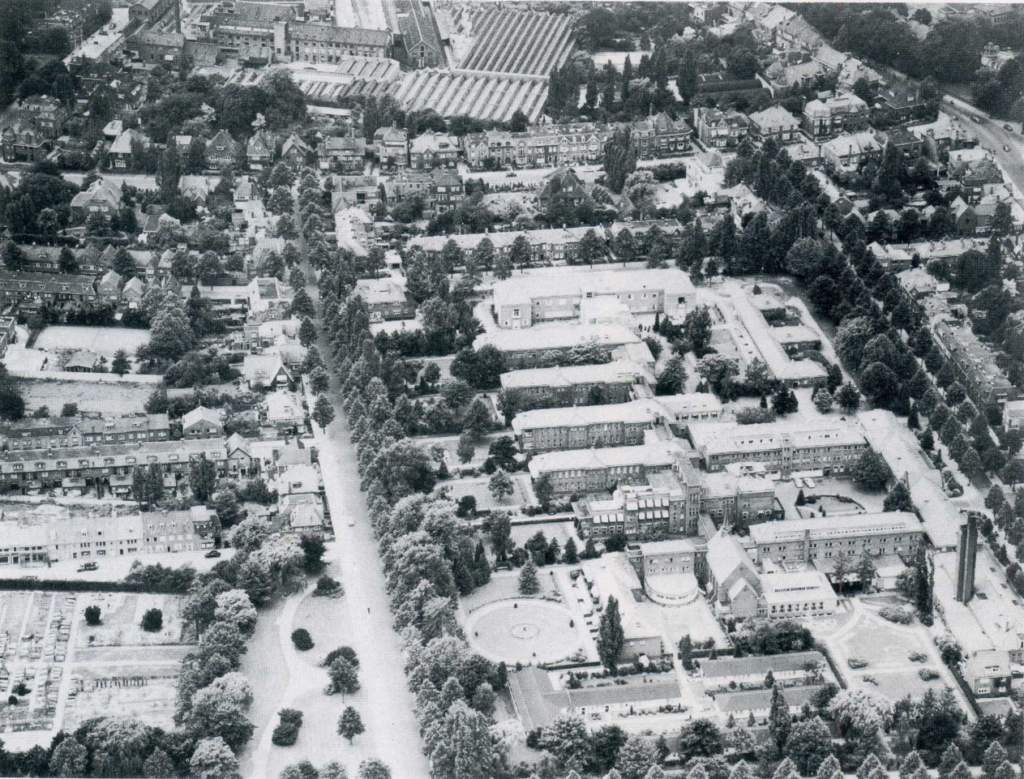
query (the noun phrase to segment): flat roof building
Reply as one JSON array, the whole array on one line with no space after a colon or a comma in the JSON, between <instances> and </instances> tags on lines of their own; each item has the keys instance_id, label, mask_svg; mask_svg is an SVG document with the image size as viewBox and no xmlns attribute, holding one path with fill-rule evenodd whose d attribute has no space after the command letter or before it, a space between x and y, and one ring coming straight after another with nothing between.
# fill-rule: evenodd
<instances>
[{"instance_id":1,"label":"flat roof building","mask_svg":"<svg viewBox=\"0 0 1024 779\"><path fill-rule=\"evenodd\" d=\"M743 425L731 423L694 423L689 426L689 437L709 472L720 471L729 463L762 463L768 471L787 475L795 471L821 471L823 475L846 473L869 446L864 436L849 426L840 423L808 429L795 425L786 425L778 423Z\"/></svg>"},{"instance_id":2,"label":"flat roof building","mask_svg":"<svg viewBox=\"0 0 1024 779\"><path fill-rule=\"evenodd\" d=\"M613 298L624 304L632 314L660 314L675 318L695 304L695 290L687 275L676 269L637 270L567 273L558 277L557 283L548 292L535 277L521 276L494 283L493 308L499 328L528 328L537 323L580 318L581 301L605 297Z\"/></svg>"}]
</instances>

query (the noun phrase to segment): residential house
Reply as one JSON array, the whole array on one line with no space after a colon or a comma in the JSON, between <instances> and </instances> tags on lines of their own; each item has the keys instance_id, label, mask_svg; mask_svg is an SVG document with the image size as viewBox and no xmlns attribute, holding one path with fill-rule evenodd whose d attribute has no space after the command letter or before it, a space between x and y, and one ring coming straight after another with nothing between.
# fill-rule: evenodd
<instances>
[{"instance_id":1,"label":"residential house","mask_svg":"<svg viewBox=\"0 0 1024 779\"><path fill-rule=\"evenodd\" d=\"M274 428L279 435L297 434L305 427L305 411L300 398L297 394L279 389L268 394L264 399L266 423Z\"/></svg>"},{"instance_id":2,"label":"residential house","mask_svg":"<svg viewBox=\"0 0 1024 779\"><path fill-rule=\"evenodd\" d=\"M68 112L63 103L58 99L44 95L33 95L15 103L9 110L9 115L30 125L42 139L55 140L65 133L65 125L68 119Z\"/></svg>"},{"instance_id":3,"label":"residential house","mask_svg":"<svg viewBox=\"0 0 1024 779\"><path fill-rule=\"evenodd\" d=\"M770 137L780 144L787 144L793 141L801 139L800 131L800 122L783 107L776 105L755 113L749 116L751 135L755 140L762 142Z\"/></svg>"},{"instance_id":4,"label":"residential house","mask_svg":"<svg viewBox=\"0 0 1024 779\"><path fill-rule=\"evenodd\" d=\"M10 489L27 491L55 489L62 486L63 480L68 478L84 480L86 489L102 485L114 477L130 477L136 466L155 464L166 474L180 478L187 475L191 462L204 456L215 464L222 474L225 470L226 458L223 440L206 439L106 445L43 451L9 451L0 462L0 483Z\"/></svg>"},{"instance_id":5,"label":"residential house","mask_svg":"<svg viewBox=\"0 0 1024 779\"><path fill-rule=\"evenodd\" d=\"M25 525L17 521L5 521L0 525L5 544L0 553L0 565L47 565L62 561L86 560L213 549L220 541L222 530L216 511L203 506L195 506L187 511L156 511L124 516L112 515L75 517L75 519L51 518Z\"/></svg>"},{"instance_id":6,"label":"residential house","mask_svg":"<svg viewBox=\"0 0 1024 779\"><path fill-rule=\"evenodd\" d=\"M104 302L116 304L120 301L121 287L123 283L123 277L114 271L109 269L99 280L96 287L98 299Z\"/></svg>"},{"instance_id":7,"label":"residential house","mask_svg":"<svg viewBox=\"0 0 1024 779\"><path fill-rule=\"evenodd\" d=\"M913 84L897 82L880 90L875 99L877 106L895 120L901 123L928 118L929 108L929 103L922 98L920 86Z\"/></svg>"},{"instance_id":8,"label":"residential house","mask_svg":"<svg viewBox=\"0 0 1024 779\"><path fill-rule=\"evenodd\" d=\"M923 140L917 135L901 127L895 127L880 134L884 140L886 148L891 146L897 149L908 161L912 162L922 155L925 145Z\"/></svg>"},{"instance_id":9,"label":"residential house","mask_svg":"<svg viewBox=\"0 0 1024 779\"><path fill-rule=\"evenodd\" d=\"M431 171L431 193L428 202L433 213L440 214L454 210L464 200L465 192L462 180L455 171L441 168L437 168Z\"/></svg>"},{"instance_id":10,"label":"residential house","mask_svg":"<svg viewBox=\"0 0 1024 779\"><path fill-rule=\"evenodd\" d=\"M246 355L242 365L242 375L251 388L274 388L291 383L294 379L293 374L288 370L279 354L261 354L259 355Z\"/></svg>"},{"instance_id":11,"label":"residential house","mask_svg":"<svg viewBox=\"0 0 1024 779\"><path fill-rule=\"evenodd\" d=\"M810 101L805 105L803 115L803 130L814 139L822 138L861 130L866 127L869 110L865 101L853 94L844 94Z\"/></svg>"},{"instance_id":12,"label":"residential house","mask_svg":"<svg viewBox=\"0 0 1024 779\"><path fill-rule=\"evenodd\" d=\"M222 129L206 143L206 155L207 163L211 168L220 169L234 165L238 159L240 147L227 130Z\"/></svg>"},{"instance_id":13,"label":"residential house","mask_svg":"<svg viewBox=\"0 0 1024 779\"><path fill-rule=\"evenodd\" d=\"M445 134L429 131L413 139L410 145L409 156L411 168L417 170L428 170L440 167L455 167L459 157L459 143L457 138Z\"/></svg>"},{"instance_id":14,"label":"residential house","mask_svg":"<svg viewBox=\"0 0 1024 779\"><path fill-rule=\"evenodd\" d=\"M736 147L748 134L750 127L750 119L736 111L723 111L716 109L694 108L694 123L699 139L706 149L722 149Z\"/></svg>"},{"instance_id":15,"label":"residential house","mask_svg":"<svg viewBox=\"0 0 1024 779\"><path fill-rule=\"evenodd\" d=\"M291 168L296 170L306 165L310 160L313 155L313 150L303 140L293 133L283 142L280 158L282 162Z\"/></svg>"},{"instance_id":16,"label":"residential house","mask_svg":"<svg viewBox=\"0 0 1024 779\"><path fill-rule=\"evenodd\" d=\"M964 659L964 676L975 696L984 698L1009 696L1011 692L1012 678L1008 652L993 649L976 651Z\"/></svg>"},{"instance_id":17,"label":"residential house","mask_svg":"<svg viewBox=\"0 0 1024 779\"><path fill-rule=\"evenodd\" d=\"M393 125L388 127L380 127L374 132L373 147L374 155L383 167L396 167L403 168L408 165L408 134L406 130Z\"/></svg>"},{"instance_id":18,"label":"residential house","mask_svg":"<svg viewBox=\"0 0 1024 779\"><path fill-rule=\"evenodd\" d=\"M219 438L223 437L224 427L220 412L215 409L199 406L184 415L181 421L183 438L188 439Z\"/></svg>"},{"instance_id":19,"label":"residential house","mask_svg":"<svg viewBox=\"0 0 1024 779\"><path fill-rule=\"evenodd\" d=\"M272 134L265 130L256 132L247 142L246 149L247 166L252 170L263 170L274 165L276 143Z\"/></svg>"},{"instance_id":20,"label":"residential house","mask_svg":"<svg viewBox=\"0 0 1024 779\"><path fill-rule=\"evenodd\" d=\"M378 322L414 318L416 313L416 304L408 295L404 286L389 278L375 279L361 279L357 281L353 294L359 296L367 305L371 322Z\"/></svg>"},{"instance_id":21,"label":"residential house","mask_svg":"<svg viewBox=\"0 0 1024 779\"><path fill-rule=\"evenodd\" d=\"M85 192L78 192L72 199L70 206L72 215L77 219L84 220L89 214L100 213L107 217L112 217L118 212L122 204L123 184L111 182L99 177Z\"/></svg>"},{"instance_id":22,"label":"residential house","mask_svg":"<svg viewBox=\"0 0 1024 779\"><path fill-rule=\"evenodd\" d=\"M18 121L4 128L0 134L0 147L5 162L18 162L22 161L35 162L44 158L49 148L49 144L41 133L28 123L22 121Z\"/></svg>"},{"instance_id":23,"label":"residential house","mask_svg":"<svg viewBox=\"0 0 1024 779\"><path fill-rule=\"evenodd\" d=\"M852 92L858 82L865 82L870 89L877 89L883 81L881 74L857 58L850 57L843 62L837 78L837 89Z\"/></svg>"},{"instance_id":24,"label":"residential house","mask_svg":"<svg viewBox=\"0 0 1024 779\"><path fill-rule=\"evenodd\" d=\"M823 143L821 147L822 158L826 166L839 173L852 173L857 171L862 165L871 160L881 159L882 147L872 131L864 131L853 134L844 134Z\"/></svg>"},{"instance_id":25,"label":"residential house","mask_svg":"<svg viewBox=\"0 0 1024 779\"><path fill-rule=\"evenodd\" d=\"M977 144L977 138L973 131L963 122L958 117L940 112L935 122L907 127L907 130L923 140L925 151L933 162L940 162L949 151L972 147Z\"/></svg>"},{"instance_id":26,"label":"residential house","mask_svg":"<svg viewBox=\"0 0 1024 779\"><path fill-rule=\"evenodd\" d=\"M139 308L143 297L145 293L145 284L138 277L131 277L125 284L121 293L121 298L128 308L133 310Z\"/></svg>"},{"instance_id":27,"label":"residential house","mask_svg":"<svg viewBox=\"0 0 1024 779\"><path fill-rule=\"evenodd\" d=\"M108 167L117 171L132 170L139 161L134 159L135 145L148 146L148 139L136 130L130 129L121 133L112 144L108 152Z\"/></svg>"},{"instance_id":28,"label":"residential house","mask_svg":"<svg viewBox=\"0 0 1024 779\"><path fill-rule=\"evenodd\" d=\"M352 136L328 137L318 146L319 167L323 170L329 170L340 173L357 175L362 174L365 166L366 143L364 138Z\"/></svg>"},{"instance_id":29,"label":"residential house","mask_svg":"<svg viewBox=\"0 0 1024 779\"><path fill-rule=\"evenodd\" d=\"M376 176L348 175L342 175L334 174L332 179L334 186L332 193L332 207L335 211L340 208L359 207L369 211L379 202L380 196L378 182Z\"/></svg>"}]
</instances>

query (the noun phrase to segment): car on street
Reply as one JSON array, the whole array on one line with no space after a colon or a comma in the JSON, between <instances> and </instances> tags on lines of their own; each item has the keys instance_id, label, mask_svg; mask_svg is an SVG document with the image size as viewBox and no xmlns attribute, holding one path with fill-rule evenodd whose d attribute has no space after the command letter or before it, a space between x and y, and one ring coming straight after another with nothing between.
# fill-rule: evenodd
<instances>
[{"instance_id":1,"label":"car on street","mask_svg":"<svg viewBox=\"0 0 1024 779\"><path fill-rule=\"evenodd\" d=\"M85 563L78 568L78 572L94 571L98 569L98 564L93 562Z\"/></svg>"},{"instance_id":2,"label":"car on street","mask_svg":"<svg viewBox=\"0 0 1024 779\"><path fill-rule=\"evenodd\" d=\"M1014 131L1014 128L1008 123L1004 123L1003 128L1005 130L1012 132Z\"/></svg>"},{"instance_id":3,"label":"car on street","mask_svg":"<svg viewBox=\"0 0 1024 779\"><path fill-rule=\"evenodd\" d=\"M981 124L981 119L977 116L972 114L970 117L971 121Z\"/></svg>"},{"instance_id":4,"label":"car on street","mask_svg":"<svg viewBox=\"0 0 1024 779\"><path fill-rule=\"evenodd\" d=\"M221 552L215 549L206 552L204 556L206 558L217 558L221 557Z\"/></svg>"}]
</instances>

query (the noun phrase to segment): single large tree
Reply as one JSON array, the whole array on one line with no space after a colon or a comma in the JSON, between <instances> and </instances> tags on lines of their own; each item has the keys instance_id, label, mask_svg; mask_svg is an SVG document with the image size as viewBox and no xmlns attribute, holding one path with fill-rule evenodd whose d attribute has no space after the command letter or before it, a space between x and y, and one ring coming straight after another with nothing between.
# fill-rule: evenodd
<instances>
[{"instance_id":1,"label":"single large tree","mask_svg":"<svg viewBox=\"0 0 1024 779\"><path fill-rule=\"evenodd\" d=\"M792 718L789 711L789 706L780 685L773 686L769 716L769 732L779 753L784 749L789 738L792 726Z\"/></svg>"},{"instance_id":2,"label":"single large tree","mask_svg":"<svg viewBox=\"0 0 1024 779\"><path fill-rule=\"evenodd\" d=\"M622 627L618 601L614 596L609 596L605 609L600 622L597 643L597 650L602 663L613 675L617 672L618 660L624 645L624 632Z\"/></svg>"},{"instance_id":3,"label":"single large tree","mask_svg":"<svg viewBox=\"0 0 1024 779\"><path fill-rule=\"evenodd\" d=\"M365 727L357 710L350 706L347 706L338 720L338 733L348 740L351 745L355 736L365 732Z\"/></svg>"}]
</instances>

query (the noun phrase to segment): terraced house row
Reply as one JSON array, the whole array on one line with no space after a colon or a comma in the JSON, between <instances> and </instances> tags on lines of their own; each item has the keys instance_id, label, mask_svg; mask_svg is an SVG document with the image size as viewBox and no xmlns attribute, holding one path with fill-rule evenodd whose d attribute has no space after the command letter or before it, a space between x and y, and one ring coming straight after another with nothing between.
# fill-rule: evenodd
<instances>
[{"instance_id":1,"label":"terraced house row","mask_svg":"<svg viewBox=\"0 0 1024 779\"><path fill-rule=\"evenodd\" d=\"M652 117L629 124L577 123L533 126L522 132L495 130L466 135L462 139L462 149L470 167L478 169L489 165L525 167L546 167L585 163L596 163L602 158L604 147L618 129L624 127L628 129L638 156L643 159L683 153L690 148L693 132L689 124L683 119L673 119L663 112Z\"/></svg>"}]
</instances>

